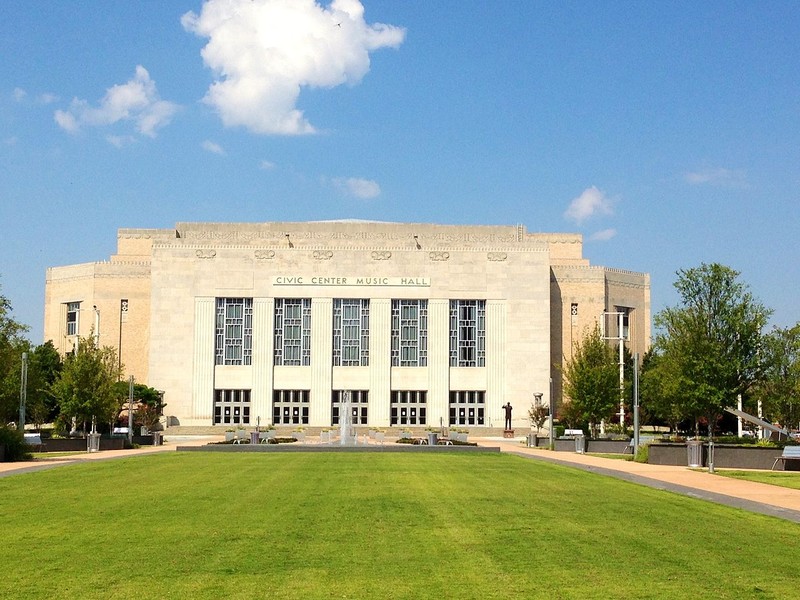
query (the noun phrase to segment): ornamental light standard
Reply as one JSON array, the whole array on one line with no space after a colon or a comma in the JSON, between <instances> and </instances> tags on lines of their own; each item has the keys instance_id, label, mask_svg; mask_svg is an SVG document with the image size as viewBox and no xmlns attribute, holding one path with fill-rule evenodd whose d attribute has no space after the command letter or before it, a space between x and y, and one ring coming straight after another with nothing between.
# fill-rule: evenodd
<instances>
[{"instance_id":1,"label":"ornamental light standard","mask_svg":"<svg viewBox=\"0 0 800 600\"><path fill-rule=\"evenodd\" d=\"M25 352L22 353L21 378L20 393L19 420L18 430L24 431L26 415L27 382L28 370L28 354Z\"/></svg>"},{"instance_id":2,"label":"ornamental light standard","mask_svg":"<svg viewBox=\"0 0 800 600\"><path fill-rule=\"evenodd\" d=\"M624 419L625 415L624 404L624 343L628 338L624 324L624 320L629 314L623 310L614 311L607 311L602 313L603 318L601 322L603 326L601 333L602 338L606 340L615 340L618 342L619 358L619 389L620 393L619 414L619 423L621 428L624 428ZM608 334L606 330L606 321L608 316L617 316L617 336Z\"/></svg>"}]
</instances>

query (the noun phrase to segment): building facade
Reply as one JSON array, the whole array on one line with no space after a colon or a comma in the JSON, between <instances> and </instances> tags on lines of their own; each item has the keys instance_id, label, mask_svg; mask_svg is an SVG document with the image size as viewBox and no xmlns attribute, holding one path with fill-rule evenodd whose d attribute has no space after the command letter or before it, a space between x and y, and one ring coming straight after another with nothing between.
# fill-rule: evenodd
<instances>
[{"instance_id":1,"label":"building facade","mask_svg":"<svg viewBox=\"0 0 800 600\"><path fill-rule=\"evenodd\" d=\"M125 374L164 392L171 423L194 426L247 424L336 426L343 394L349 392L358 426L426 426L503 427L503 404L512 402L514 427L528 427L527 412L537 393L546 401L561 394L559 365L570 357L572 347L596 321L608 325L608 337L621 336L632 351L645 352L650 339L650 287L648 274L591 266L583 256L581 235L530 233L522 226L457 226L344 221L336 222L221 224L179 222L174 229L120 229L117 252L109 261L52 268L47 270L44 333L63 354L73 349L79 336L98 335L100 345L117 347Z\"/></svg>"}]
</instances>

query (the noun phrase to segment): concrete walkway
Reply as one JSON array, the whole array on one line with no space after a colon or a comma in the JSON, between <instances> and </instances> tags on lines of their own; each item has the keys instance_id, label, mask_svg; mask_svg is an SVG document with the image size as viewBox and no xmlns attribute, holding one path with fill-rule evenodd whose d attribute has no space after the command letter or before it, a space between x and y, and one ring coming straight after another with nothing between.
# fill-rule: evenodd
<instances>
[{"instance_id":1,"label":"concrete walkway","mask_svg":"<svg viewBox=\"0 0 800 600\"><path fill-rule=\"evenodd\" d=\"M653 465L570 452L555 452L538 448L527 448L520 439L512 440L500 438L477 438L477 444L484 446L500 447L501 451L534 460L539 460L575 468L689 496L800 523L800 491L771 485L735 479L678 466ZM86 461L114 459L175 450L179 446L199 446L222 440L224 436L206 435L200 436L170 435L167 431L165 444L157 447L142 447L138 449L105 451L11 463L0 463L0 477L52 468L58 466Z\"/></svg>"}]
</instances>

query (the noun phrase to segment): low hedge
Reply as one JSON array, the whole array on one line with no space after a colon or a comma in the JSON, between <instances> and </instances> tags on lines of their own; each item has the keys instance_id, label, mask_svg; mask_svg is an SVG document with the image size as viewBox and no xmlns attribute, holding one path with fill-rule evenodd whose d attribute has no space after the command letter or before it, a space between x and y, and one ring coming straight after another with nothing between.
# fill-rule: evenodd
<instances>
[{"instance_id":1,"label":"low hedge","mask_svg":"<svg viewBox=\"0 0 800 600\"><path fill-rule=\"evenodd\" d=\"M4 426L0 426L0 445L3 449L0 453L0 460L7 462L11 462L29 459L31 458L29 447L24 440L23 432L21 431Z\"/></svg>"}]
</instances>

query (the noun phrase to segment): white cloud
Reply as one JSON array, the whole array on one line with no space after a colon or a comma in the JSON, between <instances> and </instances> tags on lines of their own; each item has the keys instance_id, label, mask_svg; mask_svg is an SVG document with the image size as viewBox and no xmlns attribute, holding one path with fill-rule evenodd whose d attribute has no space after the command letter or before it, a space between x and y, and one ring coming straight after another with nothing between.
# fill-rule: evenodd
<instances>
[{"instance_id":1,"label":"white cloud","mask_svg":"<svg viewBox=\"0 0 800 600\"><path fill-rule=\"evenodd\" d=\"M134 77L126 83L115 85L108 89L97 107L92 107L85 100L73 99L68 110L55 110L54 118L58 125L70 133L75 133L85 126L107 126L123 121L132 121L140 134L155 138L156 130L168 124L178 108L176 104L160 99L155 83L145 68L137 65Z\"/></svg>"},{"instance_id":2,"label":"white cloud","mask_svg":"<svg viewBox=\"0 0 800 600\"><path fill-rule=\"evenodd\" d=\"M109 135L105 137L109 143L118 148L122 148L123 146L131 144L136 141L134 137L129 135L119 136L113 135Z\"/></svg>"},{"instance_id":3,"label":"white cloud","mask_svg":"<svg viewBox=\"0 0 800 600\"><path fill-rule=\"evenodd\" d=\"M709 185L721 187L744 187L747 185L745 173L741 171L727 169L721 168L705 168L690 172L684 173L684 180L691 185Z\"/></svg>"},{"instance_id":4,"label":"white cloud","mask_svg":"<svg viewBox=\"0 0 800 600\"><path fill-rule=\"evenodd\" d=\"M206 65L215 73L217 79L210 87L203 101L216 108L225 126L242 126L256 133L288 135L313 133L315 129L296 107L301 88L330 88L343 84L356 85L370 68L369 52L385 47L398 47L406 36L403 28L378 23L367 24L364 19L364 8L359 0L334 0L327 8L312 0L207 0L199 15L189 11L181 19L184 29L209 40L201 54Z\"/></svg>"},{"instance_id":5,"label":"white cloud","mask_svg":"<svg viewBox=\"0 0 800 600\"><path fill-rule=\"evenodd\" d=\"M270 161L266 160L262 160L259 164L259 168L263 170L272 170L276 168L276 164Z\"/></svg>"},{"instance_id":6,"label":"white cloud","mask_svg":"<svg viewBox=\"0 0 800 600\"><path fill-rule=\"evenodd\" d=\"M564 214L565 218L574 222L579 225L591 217L597 214L610 214L613 212L611 202L603 192L593 186L583 191L580 196L573 199Z\"/></svg>"},{"instance_id":7,"label":"white cloud","mask_svg":"<svg viewBox=\"0 0 800 600\"><path fill-rule=\"evenodd\" d=\"M37 99L39 103L47 105L47 104L51 104L58 101L59 97L54 94L50 93L41 93Z\"/></svg>"},{"instance_id":8,"label":"white cloud","mask_svg":"<svg viewBox=\"0 0 800 600\"><path fill-rule=\"evenodd\" d=\"M201 143L202 148L209 152L220 155L225 155L224 149L219 145L209 140L206 140Z\"/></svg>"},{"instance_id":9,"label":"white cloud","mask_svg":"<svg viewBox=\"0 0 800 600\"><path fill-rule=\"evenodd\" d=\"M381 192L379 184L373 180L369 180L360 178L334 178L332 181L335 187L345 194L361 199L371 199L377 197Z\"/></svg>"},{"instance_id":10,"label":"white cloud","mask_svg":"<svg viewBox=\"0 0 800 600\"><path fill-rule=\"evenodd\" d=\"M27 92L23 89L18 87L13 90L12 94L15 101L20 102L21 102L26 98L27 94Z\"/></svg>"},{"instance_id":11,"label":"white cloud","mask_svg":"<svg viewBox=\"0 0 800 600\"><path fill-rule=\"evenodd\" d=\"M602 230L596 232L589 237L589 241L607 241L611 239L616 236L618 230L611 228L606 229Z\"/></svg>"}]
</instances>

